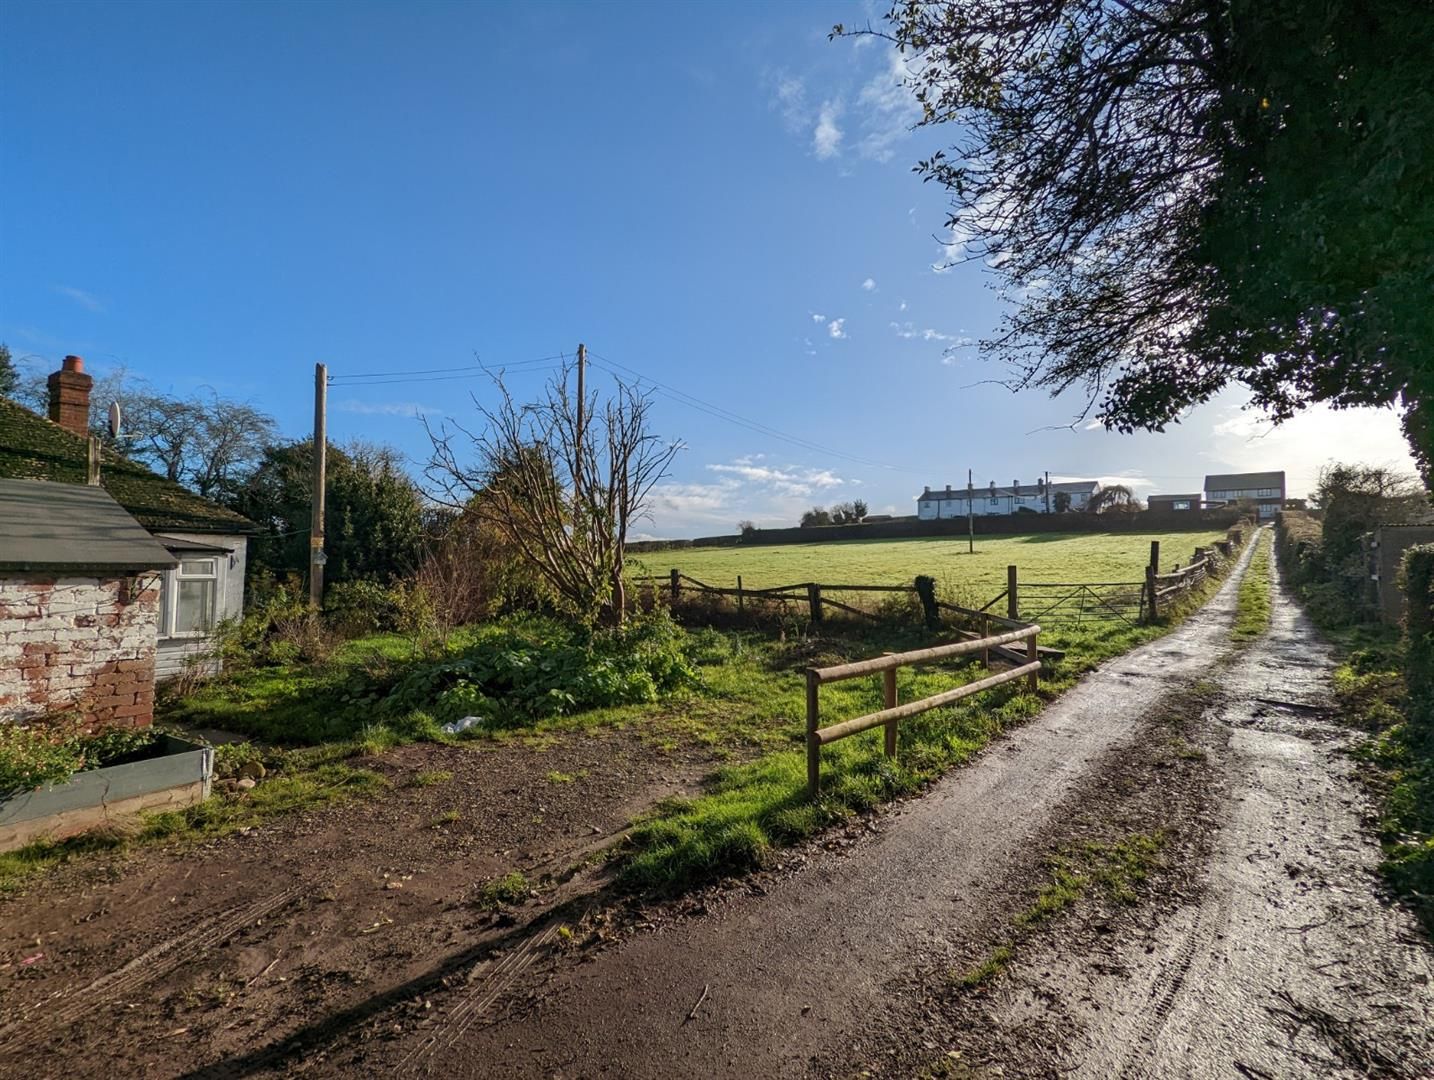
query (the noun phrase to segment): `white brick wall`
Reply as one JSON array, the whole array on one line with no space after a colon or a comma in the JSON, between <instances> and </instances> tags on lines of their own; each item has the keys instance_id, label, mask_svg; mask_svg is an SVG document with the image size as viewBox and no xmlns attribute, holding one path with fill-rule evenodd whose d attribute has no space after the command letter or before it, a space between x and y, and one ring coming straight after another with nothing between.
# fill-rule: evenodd
<instances>
[{"instance_id":1,"label":"white brick wall","mask_svg":"<svg viewBox=\"0 0 1434 1080\"><path fill-rule=\"evenodd\" d=\"M0 577L0 722L22 720L50 713L77 711L93 724L145 725L152 719L159 577L152 572L129 578L83 578L8 573Z\"/></svg>"}]
</instances>

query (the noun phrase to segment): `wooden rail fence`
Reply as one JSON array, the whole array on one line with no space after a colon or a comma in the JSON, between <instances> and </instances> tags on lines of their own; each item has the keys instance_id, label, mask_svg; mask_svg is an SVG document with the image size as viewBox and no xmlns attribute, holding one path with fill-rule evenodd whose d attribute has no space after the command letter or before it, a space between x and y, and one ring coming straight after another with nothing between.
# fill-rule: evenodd
<instances>
[{"instance_id":1,"label":"wooden rail fence","mask_svg":"<svg viewBox=\"0 0 1434 1080\"><path fill-rule=\"evenodd\" d=\"M808 795L814 799L820 792L820 751L824 745L878 727L885 727L884 749L887 757L896 758L898 722L1016 679L1027 677L1029 690L1035 692L1041 663L1037 638L1041 627L1031 624L989 636L923 649L821 668L808 668L806 674ZM981 653L989 668L990 656L1024 640L1027 644L1023 662L1018 666L905 705L898 703L897 672L900 667L930 663L962 655ZM819 688L823 684L879 673L884 677L884 709L821 728Z\"/></svg>"},{"instance_id":2,"label":"wooden rail fence","mask_svg":"<svg viewBox=\"0 0 1434 1080\"><path fill-rule=\"evenodd\" d=\"M1203 582L1216 566L1216 555L1230 559L1243 542L1242 530L1237 527L1210 547L1197 547L1190 563L1160 573L1160 542L1152 540L1144 580L1105 582L1045 582L1020 579L1017 565L1007 566L1007 587L977 610L937 602L934 606L959 613L977 622L1005 601L1005 618L1016 626L1038 621L1048 626L1109 622L1137 625L1156 621L1162 609ZM740 574L734 588L714 586L673 569L666 576L640 576L633 580L665 590L674 609L686 593L734 598L738 613L744 613L749 602L761 601L803 605L812 623L822 623L828 608L869 619L880 618L872 611L834 598L832 594L904 594L929 602L914 585L875 585L804 582L761 588L744 587Z\"/></svg>"}]
</instances>

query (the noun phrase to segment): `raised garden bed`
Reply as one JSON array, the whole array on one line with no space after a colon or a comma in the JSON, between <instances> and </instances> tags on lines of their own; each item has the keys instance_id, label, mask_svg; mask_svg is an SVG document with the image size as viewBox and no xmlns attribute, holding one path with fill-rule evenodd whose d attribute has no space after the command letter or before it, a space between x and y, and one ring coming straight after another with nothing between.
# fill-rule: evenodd
<instances>
[{"instance_id":1,"label":"raised garden bed","mask_svg":"<svg viewBox=\"0 0 1434 1080\"><path fill-rule=\"evenodd\" d=\"M198 803L208 796L213 772L213 749L165 734L127 761L77 773L65 782L18 794L0 803L0 851L13 850L42 837L59 840L149 809L174 809Z\"/></svg>"}]
</instances>

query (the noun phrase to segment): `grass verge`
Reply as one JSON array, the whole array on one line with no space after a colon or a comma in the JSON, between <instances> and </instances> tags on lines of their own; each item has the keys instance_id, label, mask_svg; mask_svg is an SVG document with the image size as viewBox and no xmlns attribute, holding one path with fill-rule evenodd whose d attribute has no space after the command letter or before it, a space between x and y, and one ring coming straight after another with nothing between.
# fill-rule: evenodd
<instances>
[{"instance_id":1,"label":"grass verge","mask_svg":"<svg viewBox=\"0 0 1434 1080\"><path fill-rule=\"evenodd\" d=\"M1257 534L1256 547L1238 592L1236 620L1231 635L1235 642L1247 642L1260 636L1269 628L1272 610L1270 562L1272 541L1264 534L1269 530L1262 530Z\"/></svg>"}]
</instances>

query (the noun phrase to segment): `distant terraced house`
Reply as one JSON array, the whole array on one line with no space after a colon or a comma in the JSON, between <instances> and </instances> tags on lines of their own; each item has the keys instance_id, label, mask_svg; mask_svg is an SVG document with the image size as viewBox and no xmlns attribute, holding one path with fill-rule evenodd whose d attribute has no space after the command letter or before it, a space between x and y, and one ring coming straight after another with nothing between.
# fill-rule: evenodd
<instances>
[{"instance_id":1,"label":"distant terraced house","mask_svg":"<svg viewBox=\"0 0 1434 1080\"><path fill-rule=\"evenodd\" d=\"M49 379L49 419L0 397L0 636L0 671L30 671L13 686L0 677L0 717L15 719L41 711L92 710L97 718L147 722L152 692L139 685L181 673L189 658L215 669L214 631L220 621L241 616L248 536L258 530L245 518L114 452L100 449L92 465L89 421L92 381L79 357L69 356ZM120 706L96 688L117 672L133 675L123 683L135 700Z\"/></svg>"},{"instance_id":2,"label":"distant terraced house","mask_svg":"<svg viewBox=\"0 0 1434 1080\"><path fill-rule=\"evenodd\" d=\"M983 487L933 489L927 486L917 500L919 519L964 518L970 514L976 516L1008 515L1020 512L1050 513L1085 510L1100 488L1099 482L1094 480L1066 481L1047 484L1042 477L1033 484L1023 484L1016 480L1009 487L998 487L994 481Z\"/></svg>"}]
</instances>

